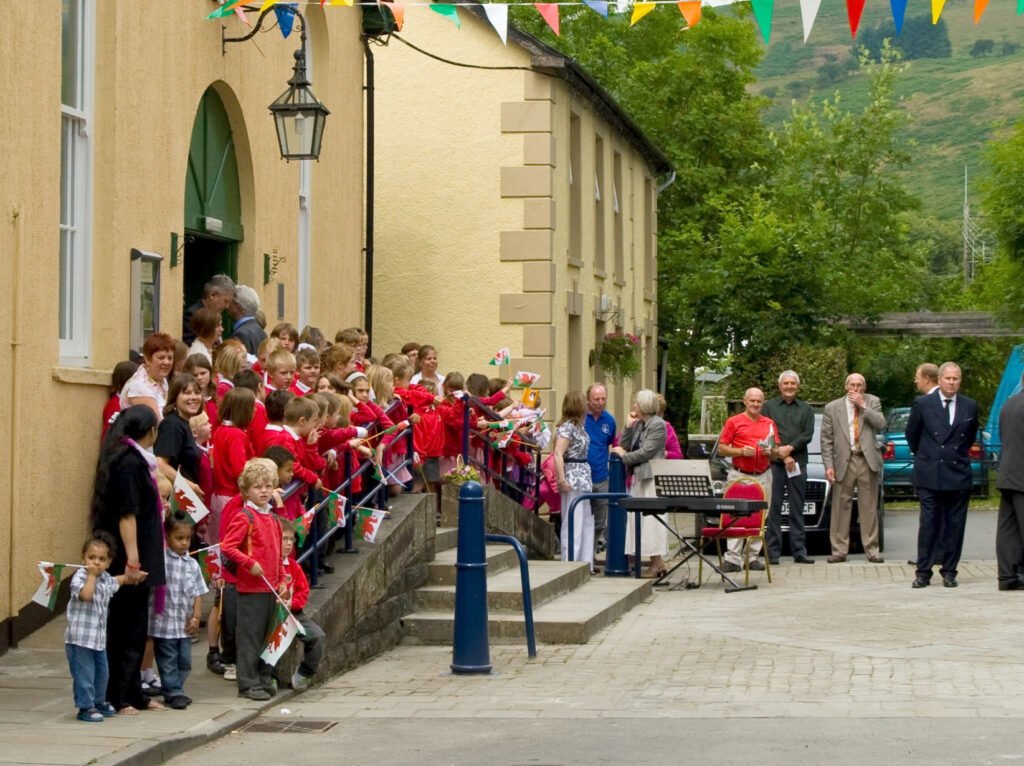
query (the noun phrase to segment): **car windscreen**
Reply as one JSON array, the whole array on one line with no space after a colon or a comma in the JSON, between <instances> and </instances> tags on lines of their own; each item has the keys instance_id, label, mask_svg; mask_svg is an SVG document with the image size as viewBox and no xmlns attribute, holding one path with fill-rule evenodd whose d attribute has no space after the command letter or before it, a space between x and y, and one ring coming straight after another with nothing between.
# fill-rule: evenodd
<instances>
[{"instance_id":1,"label":"car windscreen","mask_svg":"<svg viewBox=\"0 0 1024 766\"><path fill-rule=\"evenodd\" d=\"M886 425L886 430L891 432L896 431L901 432L905 432L909 418L910 408L900 408L894 410L889 414Z\"/></svg>"}]
</instances>

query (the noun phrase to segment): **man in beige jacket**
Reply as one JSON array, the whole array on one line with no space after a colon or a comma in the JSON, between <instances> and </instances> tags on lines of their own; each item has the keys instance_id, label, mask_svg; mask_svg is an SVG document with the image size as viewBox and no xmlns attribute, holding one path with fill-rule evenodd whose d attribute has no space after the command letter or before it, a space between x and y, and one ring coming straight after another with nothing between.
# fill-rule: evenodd
<instances>
[{"instance_id":1,"label":"man in beige jacket","mask_svg":"<svg viewBox=\"0 0 1024 766\"><path fill-rule=\"evenodd\" d=\"M853 493L857 490L861 538L868 562L884 563L879 548L878 492L882 461L875 437L884 427L885 421L878 397L865 393L866 381L862 375L853 372L846 379L846 395L827 404L824 410L821 432L821 451L827 479L833 486L833 493L830 526L831 556L826 560L830 563L844 562L848 555Z\"/></svg>"}]
</instances>

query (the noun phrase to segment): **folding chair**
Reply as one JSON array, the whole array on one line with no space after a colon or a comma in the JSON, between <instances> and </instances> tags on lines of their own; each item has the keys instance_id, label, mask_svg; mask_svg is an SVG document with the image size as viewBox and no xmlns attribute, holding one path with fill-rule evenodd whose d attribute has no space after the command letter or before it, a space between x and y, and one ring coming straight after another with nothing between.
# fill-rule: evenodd
<instances>
[{"instance_id":1,"label":"folding chair","mask_svg":"<svg viewBox=\"0 0 1024 766\"><path fill-rule=\"evenodd\" d=\"M767 510L755 512L749 516L734 517L726 513L721 514L718 526L710 526L701 528L700 546L702 550L707 543L714 541L721 567L723 561L722 548L722 540L740 539L744 541L742 554L743 562L747 562L751 539L760 539L763 547L766 551L765 530ZM750 479L739 479L726 485L723 495L724 499L766 500L764 489L760 483ZM770 565L766 556L765 566L768 582L772 582ZM749 566L744 566L744 584L749 585ZM703 562L701 560L698 571L698 582L703 582L702 576Z\"/></svg>"}]
</instances>

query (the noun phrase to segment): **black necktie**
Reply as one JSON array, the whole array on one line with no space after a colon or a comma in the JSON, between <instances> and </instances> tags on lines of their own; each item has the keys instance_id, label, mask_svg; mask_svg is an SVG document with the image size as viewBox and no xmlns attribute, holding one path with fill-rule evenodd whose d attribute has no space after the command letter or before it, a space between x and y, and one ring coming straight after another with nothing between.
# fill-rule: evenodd
<instances>
[{"instance_id":1,"label":"black necktie","mask_svg":"<svg viewBox=\"0 0 1024 766\"><path fill-rule=\"evenodd\" d=\"M946 419L948 424L950 421L950 407L953 399L945 398L944 401L944 410L946 414Z\"/></svg>"}]
</instances>

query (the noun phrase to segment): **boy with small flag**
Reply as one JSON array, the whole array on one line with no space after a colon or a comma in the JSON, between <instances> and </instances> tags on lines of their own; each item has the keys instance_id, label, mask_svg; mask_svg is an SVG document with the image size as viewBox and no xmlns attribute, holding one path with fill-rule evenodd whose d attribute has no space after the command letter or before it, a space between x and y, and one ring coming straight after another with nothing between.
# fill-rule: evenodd
<instances>
[{"instance_id":1,"label":"boy with small flag","mask_svg":"<svg viewBox=\"0 0 1024 766\"><path fill-rule=\"evenodd\" d=\"M309 583L301 566L292 556L296 540L295 529L287 522L282 522L282 544L283 564L285 572L284 579L288 589L283 598L304 632L298 636L303 646L303 659L291 679L291 685L297 692L308 688L319 666L323 653L326 636L322 628L303 612L308 600L309 592Z\"/></svg>"},{"instance_id":2,"label":"boy with small flag","mask_svg":"<svg viewBox=\"0 0 1024 766\"><path fill-rule=\"evenodd\" d=\"M117 545L109 533L98 529L87 539L82 548L82 568L77 569L71 580L71 597L67 609L67 628L65 634L65 648L73 683L73 693L78 712L76 718L84 722L102 722L104 718L114 716L117 712L106 697L109 673L106 650L107 620L110 600L122 584L137 584L145 577L140 571L131 571L114 577L107 573Z\"/></svg>"}]
</instances>

